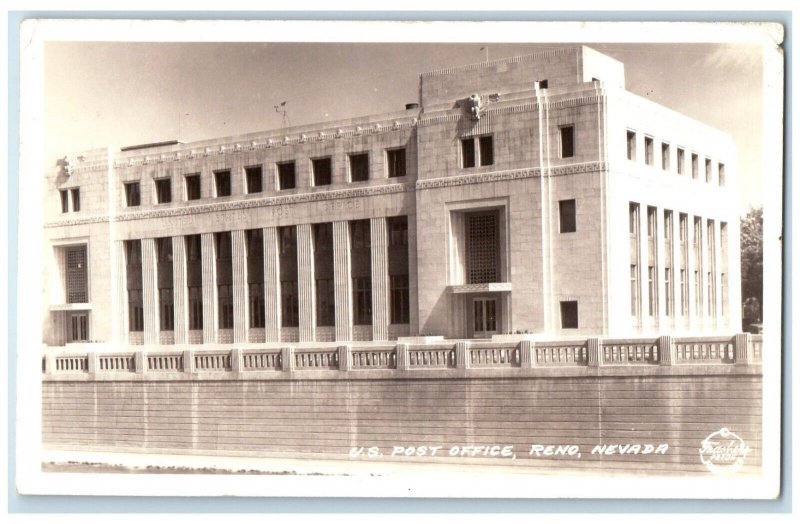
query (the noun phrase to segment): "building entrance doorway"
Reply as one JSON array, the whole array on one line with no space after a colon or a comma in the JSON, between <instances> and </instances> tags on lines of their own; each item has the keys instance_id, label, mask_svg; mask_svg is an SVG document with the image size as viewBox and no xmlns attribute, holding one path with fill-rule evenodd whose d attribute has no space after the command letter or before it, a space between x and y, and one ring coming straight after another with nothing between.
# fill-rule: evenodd
<instances>
[{"instance_id":1,"label":"building entrance doorway","mask_svg":"<svg viewBox=\"0 0 800 524\"><path fill-rule=\"evenodd\" d=\"M498 318L497 317L497 308L498 306L496 298L481 298L473 298L473 337L478 338L488 338L497 333Z\"/></svg>"}]
</instances>

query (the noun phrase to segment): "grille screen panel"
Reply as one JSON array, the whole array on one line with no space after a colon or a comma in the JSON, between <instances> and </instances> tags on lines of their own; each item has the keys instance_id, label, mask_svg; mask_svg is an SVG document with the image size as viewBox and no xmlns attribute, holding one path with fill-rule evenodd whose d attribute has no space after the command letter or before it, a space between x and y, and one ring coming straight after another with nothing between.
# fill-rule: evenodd
<instances>
[{"instance_id":1,"label":"grille screen panel","mask_svg":"<svg viewBox=\"0 0 800 524\"><path fill-rule=\"evenodd\" d=\"M468 258L468 283L475 284L498 282L498 218L496 212L489 213L471 214L466 216L467 238L466 238Z\"/></svg>"},{"instance_id":2,"label":"grille screen panel","mask_svg":"<svg viewBox=\"0 0 800 524\"><path fill-rule=\"evenodd\" d=\"M66 251L66 287L67 303L83 303L88 302L87 281L86 254L86 247L78 247L76 248L68 248Z\"/></svg>"}]
</instances>

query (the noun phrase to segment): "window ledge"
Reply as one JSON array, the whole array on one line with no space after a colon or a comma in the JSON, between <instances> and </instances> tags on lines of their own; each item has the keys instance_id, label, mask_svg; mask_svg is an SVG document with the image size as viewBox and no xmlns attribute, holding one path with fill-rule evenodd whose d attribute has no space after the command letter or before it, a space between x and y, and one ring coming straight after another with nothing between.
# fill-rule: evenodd
<instances>
[{"instance_id":1,"label":"window ledge","mask_svg":"<svg viewBox=\"0 0 800 524\"><path fill-rule=\"evenodd\" d=\"M49 310L52 311L84 311L92 309L91 303L67 303L61 304L50 305Z\"/></svg>"},{"instance_id":2,"label":"window ledge","mask_svg":"<svg viewBox=\"0 0 800 524\"><path fill-rule=\"evenodd\" d=\"M508 292L512 291L512 284L509 282L497 282L495 283L472 284L458 285L454 285L448 286L449 292L453 294L475 293L490 292Z\"/></svg>"}]
</instances>

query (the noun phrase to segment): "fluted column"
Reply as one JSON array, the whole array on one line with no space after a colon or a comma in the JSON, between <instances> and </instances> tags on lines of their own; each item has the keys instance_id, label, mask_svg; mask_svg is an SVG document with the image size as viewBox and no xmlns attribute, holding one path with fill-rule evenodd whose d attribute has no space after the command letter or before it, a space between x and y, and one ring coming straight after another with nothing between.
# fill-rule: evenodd
<instances>
[{"instance_id":1,"label":"fluted column","mask_svg":"<svg viewBox=\"0 0 800 524\"><path fill-rule=\"evenodd\" d=\"M345 341L352 340L352 292L350 252L349 223L345 221L333 221L334 274L335 316L335 325L336 341Z\"/></svg>"},{"instance_id":2,"label":"fluted column","mask_svg":"<svg viewBox=\"0 0 800 524\"><path fill-rule=\"evenodd\" d=\"M372 291L372 312L373 340L388 340L389 310L389 288L387 242L387 226L385 217L370 218L371 236L371 269Z\"/></svg>"},{"instance_id":3,"label":"fluted column","mask_svg":"<svg viewBox=\"0 0 800 524\"><path fill-rule=\"evenodd\" d=\"M173 265L174 335L174 340L175 344L188 344L188 313L187 290L187 270L186 261L185 236L173 236L172 241Z\"/></svg>"},{"instance_id":4,"label":"fluted column","mask_svg":"<svg viewBox=\"0 0 800 524\"><path fill-rule=\"evenodd\" d=\"M278 236L276 227L268 227L263 229L264 255L264 283L266 307L265 320L265 342L280 342L280 302Z\"/></svg>"},{"instance_id":5,"label":"fluted column","mask_svg":"<svg viewBox=\"0 0 800 524\"><path fill-rule=\"evenodd\" d=\"M245 234L245 230L235 230L231 232L232 242L233 306L233 339L234 343L240 343L247 342L248 338L249 318L249 311L247 277L247 260Z\"/></svg>"},{"instance_id":6,"label":"fluted column","mask_svg":"<svg viewBox=\"0 0 800 524\"><path fill-rule=\"evenodd\" d=\"M116 310L114 316L114 341L123 344L127 344L128 324L127 299L125 247L123 241L114 241L115 257L114 268L115 266L114 287ZM61 289L64 289L62 285Z\"/></svg>"},{"instance_id":7,"label":"fluted column","mask_svg":"<svg viewBox=\"0 0 800 524\"><path fill-rule=\"evenodd\" d=\"M315 282L313 241L312 224L299 224L297 228L298 283L299 301L299 340L303 342L315 340L315 333L316 319L314 286Z\"/></svg>"},{"instance_id":8,"label":"fluted column","mask_svg":"<svg viewBox=\"0 0 800 524\"><path fill-rule=\"evenodd\" d=\"M203 343L216 343L218 326L217 317L216 290L215 265L214 233L202 233L201 238L202 275L203 319Z\"/></svg>"},{"instance_id":9,"label":"fluted column","mask_svg":"<svg viewBox=\"0 0 800 524\"><path fill-rule=\"evenodd\" d=\"M158 305L158 292L156 276L156 258L155 239L151 238L146 238L141 240L142 274L144 321L144 345L153 345L158 344L159 339L158 334L159 326L158 322L159 316Z\"/></svg>"}]
</instances>

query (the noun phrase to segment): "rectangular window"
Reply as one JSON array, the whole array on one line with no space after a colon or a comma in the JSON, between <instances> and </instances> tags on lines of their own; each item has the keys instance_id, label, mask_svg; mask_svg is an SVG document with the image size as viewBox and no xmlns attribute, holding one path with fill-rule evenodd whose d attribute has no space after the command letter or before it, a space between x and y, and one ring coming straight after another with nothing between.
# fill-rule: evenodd
<instances>
[{"instance_id":1,"label":"rectangular window","mask_svg":"<svg viewBox=\"0 0 800 524\"><path fill-rule=\"evenodd\" d=\"M486 212L477 212L466 214L465 219L465 248L467 256L466 271L467 284L476 284L498 282L500 277L499 248L499 218L497 210Z\"/></svg>"},{"instance_id":2,"label":"rectangular window","mask_svg":"<svg viewBox=\"0 0 800 524\"><path fill-rule=\"evenodd\" d=\"M717 270L716 265L716 243L715 222L712 220L707 220L706 229L707 260L708 260L707 266L708 270L707 278L708 290L708 313L710 317L716 315L716 274Z\"/></svg>"},{"instance_id":3,"label":"rectangular window","mask_svg":"<svg viewBox=\"0 0 800 524\"><path fill-rule=\"evenodd\" d=\"M724 186L725 184L725 166L723 163L719 163L718 166L718 182L719 186Z\"/></svg>"},{"instance_id":4,"label":"rectangular window","mask_svg":"<svg viewBox=\"0 0 800 524\"><path fill-rule=\"evenodd\" d=\"M160 328L161 331L174 331L174 303L173 290L172 286L167 288L159 288Z\"/></svg>"},{"instance_id":5,"label":"rectangular window","mask_svg":"<svg viewBox=\"0 0 800 524\"><path fill-rule=\"evenodd\" d=\"M679 146L677 149L677 160L676 158L677 166L677 172L680 176L685 173L685 150Z\"/></svg>"},{"instance_id":6,"label":"rectangular window","mask_svg":"<svg viewBox=\"0 0 800 524\"><path fill-rule=\"evenodd\" d=\"M480 166L488 166L494 164L493 155L493 138L490 134L489 136L483 136L478 138L480 159Z\"/></svg>"},{"instance_id":7,"label":"rectangular window","mask_svg":"<svg viewBox=\"0 0 800 524\"><path fill-rule=\"evenodd\" d=\"M626 136L627 160L636 160L636 134L634 131L628 130Z\"/></svg>"},{"instance_id":8,"label":"rectangular window","mask_svg":"<svg viewBox=\"0 0 800 524\"><path fill-rule=\"evenodd\" d=\"M563 200L559 201L560 233L570 233L576 231L576 202L573 198L569 200Z\"/></svg>"},{"instance_id":9,"label":"rectangular window","mask_svg":"<svg viewBox=\"0 0 800 524\"><path fill-rule=\"evenodd\" d=\"M172 241L171 237L155 238L155 244L157 255L157 281L159 297L159 308L160 330L165 331L172 331L174 328L174 309L173 286L173 262Z\"/></svg>"},{"instance_id":10,"label":"rectangular window","mask_svg":"<svg viewBox=\"0 0 800 524\"><path fill-rule=\"evenodd\" d=\"M245 167L246 187L248 194L261 193L263 190L263 185L262 166L252 166L250 167Z\"/></svg>"},{"instance_id":11,"label":"rectangular window","mask_svg":"<svg viewBox=\"0 0 800 524\"><path fill-rule=\"evenodd\" d=\"M128 300L129 322L129 331L134 332L143 332L143 298L141 289L128 289Z\"/></svg>"},{"instance_id":12,"label":"rectangular window","mask_svg":"<svg viewBox=\"0 0 800 524\"><path fill-rule=\"evenodd\" d=\"M68 190L60 190L60 195L61 207L62 213L68 213L69 211L69 197Z\"/></svg>"},{"instance_id":13,"label":"rectangular window","mask_svg":"<svg viewBox=\"0 0 800 524\"><path fill-rule=\"evenodd\" d=\"M132 182L124 184L126 200L127 207L133 207L140 206L140 182Z\"/></svg>"},{"instance_id":14,"label":"rectangular window","mask_svg":"<svg viewBox=\"0 0 800 524\"><path fill-rule=\"evenodd\" d=\"M406 151L404 147L400 149L386 150L387 174L389 178L401 177L406 176Z\"/></svg>"},{"instance_id":15,"label":"rectangular window","mask_svg":"<svg viewBox=\"0 0 800 524\"><path fill-rule=\"evenodd\" d=\"M249 315L249 327L254 328L265 328L265 307L264 286L260 283L248 283Z\"/></svg>"},{"instance_id":16,"label":"rectangular window","mask_svg":"<svg viewBox=\"0 0 800 524\"><path fill-rule=\"evenodd\" d=\"M720 272L721 314L724 316L728 314L728 258L728 228L726 222L720 222Z\"/></svg>"},{"instance_id":17,"label":"rectangular window","mask_svg":"<svg viewBox=\"0 0 800 524\"><path fill-rule=\"evenodd\" d=\"M408 224L406 215L387 218L388 244L390 248L399 247L408 245Z\"/></svg>"},{"instance_id":18,"label":"rectangular window","mask_svg":"<svg viewBox=\"0 0 800 524\"><path fill-rule=\"evenodd\" d=\"M691 166L692 178L697 180L699 171L698 160L698 156L696 153L692 153L691 158Z\"/></svg>"},{"instance_id":19,"label":"rectangular window","mask_svg":"<svg viewBox=\"0 0 800 524\"><path fill-rule=\"evenodd\" d=\"M350 222L351 230L351 248L354 250L365 250L370 248L371 242L370 220L356 220Z\"/></svg>"},{"instance_id":20,"label":"rectangular window","mask_svg":"<svg viewBox=\"0 0 800 524\"><path fill-rule=\"evenodd\" d=\"M409 324L409 314L410 310L409 303L409 284L408 275L390 275L390 295L391 307L390 324Z\"/></svg>"},{"instance_id":21,"label":"rectangular window","mask_svg":"<svg viewBox=\"0 0 800 524\"><path fill-rule=\"evenodd\" d=\"M265 327L265 301L264 278L264 262L263 229L245 230L247 266L248 300L249 302L249 326L252 328L261 328Z\"/></svg>"},{"instance_id":22,"label":"rectangular window","mask_svg":"<svg viewBox=\"0 0 800 524\"><path fill-rule=\"evenodd\" d=\"M561 319L561 325L562 329L578 329L578 301L560 301Z\"/></svg>"},{"instance_id":23,"label":"rectangular window","mask_svg":"<svg viewBox=\"0 0 800 524\"><path fill-rule=\"evenodd\" d=\"M313 224L314 261L316 304L316 318L317 326L335 326L335 311L333 258L333 227L332 222Z\"/></svg>"},{"instance_id":24,"label":"rectangular window","mask_svg":"<svg viewBox=\"0 0 800 524\"><path fill-rule=\"evenodd\" d=\"M67 247L64 252L66 261L65 276L65 295L67 303L84 303L88 302L88 281L87 258L87 250L86 246Z\"/></svg>"},{"instance_id":25,"label":"rectangular window","mask_svg":"<svg viewBox=\"0 0 800 524\"><path fill-rule=\"evenodd\" d=\"M186 199L188 201L201 199L201 176L202 175L198 174L185 175Z\"/></svg>"},{"instance_id":26,"label":"rectangular window","mask_svg":"<svg viewBox=\"0 0 800 524\"><path fill-rule=\"evenodd\" d=\"M160 204L169 203L171 202L171 179L167 178L161 179L155 179L156 197L156 203Z\"/></svg>"},{"instance_id":27,"label":"rectangular window","mask_svg":"<svg viewBox=\"0 0 800 524\"><path fill-rule=\"evenodd\" d=\"M563 126L559 128L560 130L560 158L570 158L574 156L574 126Z\"/></svg>"},{"instance_id":28,"label":"rectangular window","mask_svg":"<svg viewBox=\"0 0 800 524\"><path fill-rule=\"evenodd\" d=\"M670 167L669 163L670 149L670 145L667 143L662 143L661 150L661 166L662 170L668 171Z\"/></svg>"},{"instance_id":29,"label":"rectangular window","mask_svg":"<svg viewBox=\"0 0 800 524\"><path fill-rule=\"evenodd\" d=\"M330 185L332 181L332 161L330 157L313 159L312 160L312 166L314 186L321 186Z\"/></svg>"},{"instance_id":30,"label":"rectangular window","mask_svg":"<svg viewBox=\"0 0 800 524\"><path fill-rule=\"evenodd\" d=\"M664 278L665 300L665 314L668 316L672 316L672 287L671 268L667 267L664 271Z\"/></svg>"},{"instance_id":31,"label":"rectangular window","mask_svg":"<svg viewBox=\"0 0 800 524\"><path fill-rule=\"evenodd\" d=\"M536 84L539 89L548 89L548 80L546 79L542 79L544 80L538 80Z\"/></svg>"},{"instance_id":32,"label":"rectangular window","mask_svg":"<svg viewBox=\"0 0 800 524\"><path fill-rule=\"evenodd\" d=\"M705 175L705 182L710 183L712 179L712 164L711 159L707 158L706 158L704 163Z\"/></svg>"},{"instance_id":33,"label":"rectangular window","mask_svg":"<svg viewBox=\"0 0 800 524\"><path fill-rule=\"evenodd\" d=\"M471 138L461 139L461 150L462 168L470 168L475 167L475 150L474 139L470 137Z\"/></svg>"},{"instance_id":34,"label":"rectangular window","mask_svg":"<svg viewBox=\"0 0 800 524\"><path fill-rule=\"evenodd\" d=\"M281 281L281 295L282 327L299 327L299 307L297 287L297 280L290 281Z\"/></svg>"},{"instance_id":35,"label":"rectangular window","mask_svg":"<svg viewBox=\"0 0 800 524\"><path fill-rule=\"evenodd\" d=\"M284 190L296 188L295 171L295 163L292 161L277 164L278 174L279 190Z\"/></svg>"},{"instance_id":36,"label":"rectangular window","mask_svg":"<svg viewBox=\"0 0 800 524\"><path fill-rule=\"evenodd\" d=\"M202 286L189 286L187 289L189 313L189 330L203 330L203 311Z\"/></svg>"},{"instance_id":37,"label":"rectangular window","mask_svg":"<svg viewBox=\"0 0 800 524\"><path fill-rule=\"evenodd\" d=\"M702 241L702 236L701 217L694 217L694 234L693 245L695 261L694 279L695 289L695 296L696 300L695 305L695 314L699 316L703 314L702 304L703 300L702 273L702 253L701 249Z\"/></svg>"},{"instance_id":38,"label":"rectangular window","mask_svg":"<svg viewBox=\"0 0 800 524\"><path fill-rule=\"evenodd\" d=\"M657 299L655 281L655 266L648 266L648 280L649 302L649 306L648 311L650 316L654 316L656 313L658 308L657 305Z\"/></svg>"},{"instance_id":39,"label":"rectangular window","mask_svg":"<svg viewBox=\"0 0 800 524\"><path fill-rule=\"evenodd\" d=\"M72 202L72 212L76 212L80 211L80 188L74 188L70 190Z\"/></svg>"},{"instance_id":40,"label":"rectangular window","mask_svg":"<svg viewBox=\"0 0 800 524\"><path fill-rule=\"evenodd\" d=\"M639 309L640 298L639 291L640 287L639 282L639 273L638 266L631 263L630 268L631 303L631 315L635 317L639 316Z\"/></svg>"},{"instance_id":41,"label":"rectangular window","mask_svg":"<svg viewBox=\"0 0 800 524\"><path fill-rule=\"evenodd\" d=\"M233 303L232 282L233 278L232 263L232 236L230 232L215 233L216 276L218 307L218 327L221 329L233 329Z\"/></svg>"},{"instance_id":42,"label":"rectangular window","mask_svg":"<svg viewBox=\"0 0 800 524\"><path fill-rule=\"evenodd\" d=\"M365 181L369 179L369 157L368 153L359 153L357 154L350 154L349 157L350 181L353 182Z\"/></svg>"},{"instance_id":43,"label":"rectangular window","mask_svg":"<svg viewBox=\"0 0 800 524\"><path fill-rule=\"evenodd\" d=\"M70 321L70 330L69 334L70 342L85 342L89 340L88 329L88 313L72 313L69 315Z\"/></svg>"},{"instance_id":44,"label":"rectangular window","mask_svg":"<svg viewBox=\"0 0 800 524\"><path fill-rule=\"evenodd\" d=\"M316 296L316 306L317 326L335 326L335 299L334 280L331 278L320 278L315 280Z\"/></svg>"},{"instance_id":45,"label":"rectangular window","mask_svg":"<svg viewBox=\"0 0 800 524\"><path fill-rule=\"evenodd\" d=\"M673 242L673 234L672 230L673 226L673 215L671 210L664 210L664 218L663 222L664 236L664 248L665 252L664 257L665 273L664 287L665 305L665 313L668 317L673 315L673 274L672 270L673 264L674 247Z\"/></svg>"},{"instance_id":46,"label":"rectangular window","mask_svg":"<svg viewBox=\"0 0 800 524\"><path fill-rule=\"evenodd\" d=\"M130 240L124 242L126 257L126 284L128 295L128 311L129 331L136 332L143 331L142 259L141 246L141 240Z\"/></svg>"},{"instance_id":47,"label":"rectangular window","mask_svg":"<svg viewBox=\"0 0 800 524\"><path fill-rule=\"evenodd\" d=\"M629 228L630 244L629 248L630 254L630 281L631 303L631 315L638 318L640 314L640 280L639 261L640 257L639 248L639 228L639 205L635 203L629 203Z\"/></svg>"},{"instance_id":48,"label":"rectangular window","mask_svg":"<svg viewBox=\"0 0 800 524\"><path fill-rule=\"evenodd\" d=\"M645 163L650 166L654 166L654 150L653 152L654 143L653 138L648 136L644 136L645 158Z\"/></svg>"},{"instance_id":49,"label":"rectangular window","mask_svg":"<svg viewBox=\"0 0 800 524\"><path fill-rule=\"evenodd\" d=\"M218 285L218 305L219 309L218 316L218 327L221 329L233 329L233 300L232 285L226 284L224 285Z\"/></svg>"},{"instance_id":50,"label":"rectangular window","mask_svg":"<svg viewBox=\"0 0 800 524\"><path fill-rule=\"evenodd\" d=\"M353 277L353 297L354 319L354 325L372 325L371 277Z\"/></svg>"},{"instance_id":51,"label":"rectangular window","mask_svg":"<svg viewBox=\"0 0 800 524\"><path fill-rule=\"evenodd\" d=\"M214 174L216 194L216 197L225 197L231 195L231 174L230 170L223 170L221 171L215 171Z\"/></svg>"},{"instance_id":52,"label":"rectangular window","mask_svg":"<svg viewBox=\"0 0 800 524\"><path fill-rule=\"evenodd\" d=\"M681 315L684 316L688 316L688 282L686 278L686 270L682 268L680 270L680 280L679 284L680 288L680 293Z\"/></svg>"}]
</instances>

